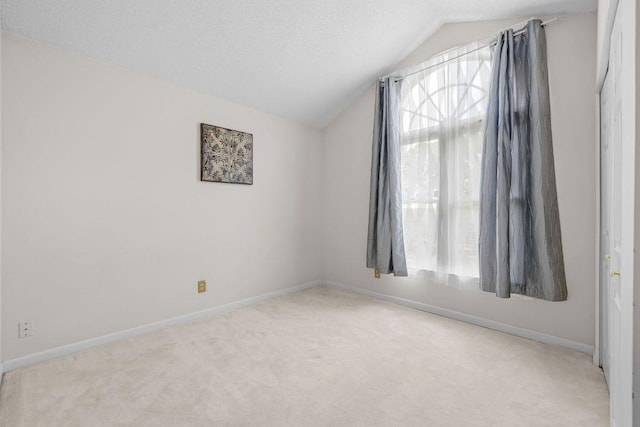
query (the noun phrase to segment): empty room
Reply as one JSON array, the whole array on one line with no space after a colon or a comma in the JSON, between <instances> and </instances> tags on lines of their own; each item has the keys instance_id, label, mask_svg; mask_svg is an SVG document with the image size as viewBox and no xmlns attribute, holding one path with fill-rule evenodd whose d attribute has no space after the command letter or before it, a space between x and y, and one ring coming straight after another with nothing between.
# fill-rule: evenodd
<instances>
[{"instance_id":1,"label":"empty room","mask_svg":"<svg viewBox=\"0 0 640 427\"><path fill-rule=\"evenodd\" d=\"M640 426L640 308L640 192L640 9L635 0L129 0L0 0L0 427L65 426L532 426Z\"/></svg>"}]
</instances>

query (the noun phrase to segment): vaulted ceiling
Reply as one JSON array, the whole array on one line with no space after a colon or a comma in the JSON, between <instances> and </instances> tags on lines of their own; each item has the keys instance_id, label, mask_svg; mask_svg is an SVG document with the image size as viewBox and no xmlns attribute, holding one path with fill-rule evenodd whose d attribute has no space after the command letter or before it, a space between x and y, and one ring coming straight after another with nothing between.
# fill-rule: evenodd
<instances>
[{"instance_id":1,"label":"vaulted ceiling","mask_svg":"<svg viewBox=\"0 0 640 427\"><path fill-rule=\"evenodd\" d=\"M337 114L371 85L377 76L388 72L405 56L444 23L573 12L595 11L597 0L224 0L0 0L3 29L69 50L145 73L213 95L320 128L328 124Z\"/></svg>"}]
</instances>

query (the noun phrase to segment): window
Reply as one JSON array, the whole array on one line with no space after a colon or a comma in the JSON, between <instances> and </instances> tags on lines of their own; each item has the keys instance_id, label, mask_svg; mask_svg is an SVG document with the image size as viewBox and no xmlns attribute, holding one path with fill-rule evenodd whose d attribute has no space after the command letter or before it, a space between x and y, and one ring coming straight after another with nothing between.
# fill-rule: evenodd
<instances>
[{"instance_id":1,"label":"window","mask_svg":"<svg viewBox=\"0 0 640 427\"><path fill-rule=\"evenodd\" d=\"M448 283L463 282L478 277L479 189L480 183L483 131L490 77L490 47L469 46L442 54L424 65L425 70L404 78L402 84L402 118L401 123L403 218L406 258L410 273L434 274L437 279Z\"/></svg>"}]
</instances>

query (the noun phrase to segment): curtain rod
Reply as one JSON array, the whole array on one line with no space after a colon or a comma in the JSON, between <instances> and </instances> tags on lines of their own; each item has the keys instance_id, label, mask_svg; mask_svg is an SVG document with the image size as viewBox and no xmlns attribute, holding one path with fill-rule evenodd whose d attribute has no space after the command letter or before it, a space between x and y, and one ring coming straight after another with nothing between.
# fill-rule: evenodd
<instances>
[{"instance_id":1,"label":"curtain rod","mask_svg":"<svg viewBox=\"0 0 640 427\"><path fill-rule=\"evenodd\" d=\"M398 81L405 78L419 73L447 62L460 58L485 48L496 42L497 37L503 32L513 28L523 27L514 31L514 36L526 32L526 24L530 21L537 18L533 17L505 28L499 31L494 35L488 38L482 39L481 43L484 42L481 46L451 58L449 58L443 61L408 73L403 75L398 75L396 81ZM540 26L544 26L566 16L566 14L554 16L542 22ZM383 80L388 77L392 77L396 74L402 74L402 69L379 77L379 80ZM442 52L437 55L441 55L447 52L461 48L459 46Z\"/></svg>"}]
</instances>

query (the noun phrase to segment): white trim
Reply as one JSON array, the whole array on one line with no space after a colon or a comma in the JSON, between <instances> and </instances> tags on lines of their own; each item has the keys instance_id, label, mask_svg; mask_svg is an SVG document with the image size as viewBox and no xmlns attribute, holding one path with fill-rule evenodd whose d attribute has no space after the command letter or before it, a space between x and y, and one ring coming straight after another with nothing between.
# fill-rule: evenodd
<instances>
[{"instance_id":1,"label":"white trim","mask_svg":"<svg viewBox=\"0 0 640 427\"><path fill-rule=\"evenodd\" d=\"M407 307L454 319L517 336L578 351L592 355L594 351L594 347L589 345L550 335L525 329L491 320L478 317L443 308L377 292L353 286L331 281L323 282L328 286L365 295Z\"/></svg>"},{"instance_id":2,"label":"white trim","mask_svg":"<svg viewBox=\"0 0 640 427\"><path fill-rule=\"evenodd\" d=\"M586 353L593 354L595 347L577 342L466 314L418 302L376 292L353 286L331 281L316 280L298 285L195 312L186 314L141 326L55 348L5 361L0 364L0 375L5 372L53 359L87 349L100 346L151 332L185 322L229 311L238 308L312 287L322 284L333 287L365 295L415 309L473 324L513 335Z\"/></svg>"},{"instance_id":3,"label":"white trim","mask_svg":"<svg viewBox=\"0 0 640 427\"><path fill-rule=\"evenodd\" d=\"M224 312L288 294L322 284L321 279L297 285L253 297L190 313L141 326L128 329L118 332L70 344L21 357L4 361L4 372L46 361L80 351L148 333L174 325Z\"/></svg>"},{"instance_id":4,"label":"white trim","mask_svg":"<svg viewBox=\"0 0 640 427\"><path fill-rule=\"evenodd\" d=\"M601 147L601 112L600 108L601 104L601 90L596 93L596 147L596 160L595 164L596 178L595 186L596 190L596 201L595 208L596 216L595 263L596 268L595 275L595 314L596 314L594 347L593 358L593 364L599 367L601 366L600 349L600 342L601 338L600 333L600 313L601 273L601 266L602 258L600 237L601 231L601 167L600 163Z\"/></svg>"}]
</instances>

